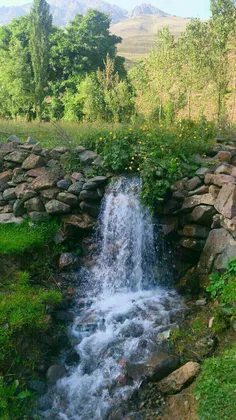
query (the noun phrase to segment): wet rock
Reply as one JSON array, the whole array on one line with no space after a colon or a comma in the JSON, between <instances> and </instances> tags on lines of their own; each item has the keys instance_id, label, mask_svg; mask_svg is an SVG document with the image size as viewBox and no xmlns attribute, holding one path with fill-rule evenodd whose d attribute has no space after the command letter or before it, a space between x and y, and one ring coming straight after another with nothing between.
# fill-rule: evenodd
<instances>
[{"instance_id":1,"label":"wet rock","mask_svg":"<svg viewBox=\"0 0 236 420\"><path fill-rule=\"evenodd\" d=\"M70 213L71 209L69 205L62 202L54 199L46 203L45 207L47 212L50 214L59 214Z\"/></svg>"},{"instance_id":2,"label":"wet rock","mask_svg":"<svg viewBox=\"0 0 236 420\"><path fill-rule=\"evenodd\" d=\"M207 174L205 177L205 182L208 186L208 184L213 184L219 187L222 187L223 185L230 184L236 184L236 180L233 176L221 174L217 175L218 174Z\"/></svg>"},{"instance_id":3,"label":"wet rock","mask_svg":"<svg viewBox=\"0 0 236 420\"><path fill-rule=\"evenodd\" d=\"M189 237L200 238L200 239L203 238L203 239L208 237L210 230L209 228L205 226L195 225L185 225L183 229L183 236Z\"/></svg>"},{"instance_id":4,"label":"wet rock","mask_svg":"<svg viewBox=\"0 0 236 420\"><path fill-rule=\"evenodd\" d=\"M188 362L183 366L169 375L161 381L159 382L157 386L160 391L165 394L174 394L181 391L182 389L193 381L200 371L200 367L199 363L193 362Z\"/></svg>"},{"instance_id":5,"label":"wet rock","mask_svg":"<svg viewBox=\"0 0 236 420\"><path fill-rule=\"evenodd\" d=\"M79 196L79 200L82 201L87 201L101 199L102 197L99 193L99 191L97 190L82 190Z\"/></svg>"},{"instance_id":6,"label":"wet rock","mask_svg":"<svg viewBox=\"0 0 236 420\"><path fill-rule=\"evenodd\" d=\"M136 338L141 336L142 335L144 331L143 326L134 322L131 322L123 327L120 332L121 336L126 337L132 337Z\"/></svg>"},{"instance_id":7,"label":"wet rock","mask_svg":"<svg viewBox=\"0 0 236 420\"><path fill-rule=\"evenodd\" d=\"M179 204L177 200L175 199L171 199L164 204L163 212L165 215L169 215L174 213L175 212L178 207L179 209Z\"/></svg>"},{"instance_id":8,"label":"wet rock","mask_svg":"<svg viewBox=\"0 0 236 420\"><path fill-rule=\"evenodd\" d=\"M236 185L232 185L228 184L229 185L224 185L220 191L215 204L215 207L218 212L229 219L231 219L236 216Z\"/></svg>"},{"instance_id":9,"label":"wet rock","mask_svg":"<svg viewBox=\"0 0 236 420\"><path fill-rule=\"evenodd\" d=\"M29 170L38 168L43 167L45 163L44 159L40 156L33 154L31 154L25 159L22 165L22 168L26 170Z\"/></svg>"},{"instance_id":10,"label":"wet rock","mask_svg":"<svg viewBox=\"0 0 236 420\"><path fill-rule=\"evenodd\" d=\"M105 185L108 179L104 176L98 176L93 178L92 178L84 183L83 188L85 190L93 190Z\"/></svg>"},{"instance_id":11,"label":"wet rock","mask_svg":"<svg viewBox=\"0 0 236 420\"><path fill-rule=\"evenodd\" d=\"M93 217L98 217L99 213L100 210L98 205L94 204L94 205L84 201L80 203L80 207L82 211Z\"/></svg>"},{"instance_id":12,"label":"wet rock","mask_svg":"<svg viewBox=\"0 0 236 420\"><path fill-rule=\"evenodd\" d=\"M68 193L69 192L77 196L81 193L83 186L84 182L77 182L73 183L68 189Z\"/></svg>"},{"instance_id":13,"label":"wet rock","mask_svg":"<svg viewBox=\"0 0 236 420\"><path fill-rule=\"evenodd\" d=\"M64 190L68 190L68 189L71 185L71 181L66 179L64 179L57 182L57 187Z\"/></svg>"},{"instance_id":14,"label":"wet rock","mask_svg":"<svg viewBox=\"0 0 236 420\"><path fill-rule=\"evenodd\" d=\"M74 314L72 312L64 311L56 311L54 315L55 315L56 319L61 321L68 322L73 322L74 320Z\"/></svg>"},{"instance_id":15,"label":"wet rock","mask_svg":"<svg viewBox=\"0 0 236 420\"><path fill-rule=\"evenodd\" d=\"M68 353L66 357L65 362L68 365L74 365L74 364L78 365L80 361L80 357L78 353L77 353L75 349L71 349L69 353Z\"/></svg>"},{"instance_id":16,"label":"wet rock","mask_svg":"<svg viewBox=\"0 0 236 420\"><path fill-rule=\"evenodd\" d=\"M26 201L24 205L28 213L33 212L44 212L45 210L44 206L42 202L39 197L35 197L31 199L27 201Z\"/></svg>"},{"instance_id":17,"label":"wet rock","mask_svg":"<svg viewBox=\"0 0 236 420\"><path fill-rule=\"evenodd\" d=\"M94 227L95 221L87 215L85 214L74 214L72 215L64 216L60 219L67 225L73 226L71 227L73 228L77 228L80 230L89 230Z\"/></svg>"},{"instance_id":18,"label":"wet rock","mask_svg":"<svg viewBox=\"0 0 236 420\"><path fill-rule=\"evenodd\" d=\"M162 217L160 221L163 234L166 235L167 235L178 230L179 221L178 218L173 216L174 217Z\"/></svg>"},{"instance_id":19,"label":"wet rock","mask_svg":"<svg viewBox=\"0 0 236 420\"><path fill-rule=\"evenodd\" d=\"M55 385L58 380L65 376L67 372L65 367L62 365L53 365L49 367L49 368L46 375L47 379L47 382L51 385Z\"/></svg>"},{"instance_id":20,"label":"wet rock","mask_svg":"<svg viewBox=\"0 0 236 420\"><path fill-rule=\"evenodd\" d=\"M46 383L42 381L32 380L28 382L28 385L29 389L35 392L40 395L43 395L46 391L47 387Z\"/></svg>"},{"instance_id":21,"label":"wet rock","mask_svg":"<svg viewBox=\"0 0 236 420\"><path fill-rule=\"evenodd\" d=\"M188 191L191 191L195 189L200 185L201 185L201 181L199 177L195 176L196 177L191 178L188 182L187 181L185 186Z\"/></svg>"},{"instance_id":22,"label":"wet rock","mask_svg":"<svg viewBox=\"0 0 236 420\"><path fill-rule=\"evenodd\" d=\"M66 269L70 268L71 269L77 266L78 264L78 258L71 253L62 253L59 260L59 265L60 269Z\"/></svg>"},{"instance_id":23,"label":"wet rock","mask_svg":"<svg viewBox=\"0 0 236 420\"><path fill-rule=\"evenodd\" d=\"M135 364L127 363L126 368L128 376L134 380L140 379L141 375L147 377L149 381L155 382L160 380L178 368L180 364L180 360L178 356L172 356L162 352L158 352L148 357L147 363L139 363Z\"/></svg>"},{"instance_id":24,"label":"wet rock","mask_svg":"<svg viewBox=\"0 0 236 420\"><path fill-rule=\"evenodd\" d=\"M28 154L28 153L23 151L17 150L16 150L12 152L11 153L4 157L4 161L16 163L22 164L25 159L27 158Z\"/></svg>"},{"instance_id":25,"label":"wet rock","mask_svg":"<svg viewBox=\"0 0 236 420\"><path fill-rule=\"evenodd\" d=\"M215 208L213 206L201 205L195 208L189 216L189 220L201 225L207 226L211 226L213 218L216 212Z\"/></svg>"},{"instance_id":26,"label":"wet rock","mask_svg":"<svg viewBox=\"0 0 236 420\"><path fill-rule=\"evenodd\" d=\"M68 192L62 192L58 194L57 199L58 200L64 203L70 205L68 206L74 207L78 205L79 201L78 202L78 197L73 194L72 194Z\"/></svg>"}]
</instances>

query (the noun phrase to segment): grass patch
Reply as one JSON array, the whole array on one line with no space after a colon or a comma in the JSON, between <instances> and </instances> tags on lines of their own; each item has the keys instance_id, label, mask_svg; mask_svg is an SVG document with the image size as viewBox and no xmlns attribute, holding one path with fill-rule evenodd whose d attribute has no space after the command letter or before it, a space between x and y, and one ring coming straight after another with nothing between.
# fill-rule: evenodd
<instances>
[{"instance_id":1,"label":"grass patch","mask_svg":"<svg viewBox=\"0 0 236 420\"><path fill-rule=\"evenodd\" d=\"M195 388L195 393L198 404L197 413L199 420L234 420L236 416L235 391L236 387L236 378L235 374L236 370L236 345L233 349L225 352L219 357L206 360L202 367L202 371L197 381Z\"/></svg>"},{"instance_id":2,"label":"grass patch","mask_svg":"<svg viewBox=\"0 0 236 420\"><path fill-rule=\"evenodd\" d=\"M17 225L13 224L0 225L0 254L18 254L30 249L35 248L46 245L51 239L59 229L59 224L54 220L47 222L43 222L32 224L31 225L27 219L21 224Z\"/></svg>"}]
</instances>

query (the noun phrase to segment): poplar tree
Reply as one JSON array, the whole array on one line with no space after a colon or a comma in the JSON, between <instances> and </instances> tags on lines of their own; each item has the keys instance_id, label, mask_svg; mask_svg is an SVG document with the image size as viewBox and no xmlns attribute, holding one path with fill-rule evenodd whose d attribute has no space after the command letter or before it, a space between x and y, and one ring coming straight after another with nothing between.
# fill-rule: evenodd
<instances>
[{"instance_id":1,"label":"poplar tree","mask_svg":"<svg viewBox=\"0 0 236 420\"><path fill-rule=\"evenodd\" d=\"M50 7L45 0L34 0L34 2L30 14L30 48L31 58L34 76L35 104L37 115L40 120L42 119L43 106L43 102L45 95L45 89L47 89L49 68L50 48L50 43L49 39L52 29L52 16L50 13Z\"/></svg>"}]
</instances>

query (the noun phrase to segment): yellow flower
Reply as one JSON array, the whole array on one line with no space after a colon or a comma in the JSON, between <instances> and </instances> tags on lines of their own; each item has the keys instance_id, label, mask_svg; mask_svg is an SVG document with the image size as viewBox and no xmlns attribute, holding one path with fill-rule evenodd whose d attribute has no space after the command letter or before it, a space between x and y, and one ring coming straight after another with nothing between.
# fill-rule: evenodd
<instances>
[{"instance_id":1,"label":"yellow flower","mask_svg":"<svg viewBox=\"0 0 236 420\"><path fill-rule=\"evenodd\" d=\"M104 139L102 138L101 136L99 139L100 141Z\"/></svg>"},{"instance_id":2,"label":"yellow flower","mask_svg":"<svg viewBox=\"0 0 236 420\"><path fill-rule=\"evenodd\" d=\"M113 136L114 141L116 138L116 136Z\"/></svg>"},{"instance_id":3,"label":"yellow flower","mask_svg":"<svg viewBox=\"0 0 236 420\"><path fill-rule=\"evenodd\" d=\"M132 128L129 128L129 131L132 131Z\"/></svg>"},{"instance_id":4,"label":"yellow flower","mask_svg":"<svg viewBox=\"0 0 236 420\"><path fill-rule=\"evenodd\" d=\"M147 159L146 155L145 157L144 155L143 159Z\"/></svg>"},{"instance_id":5,"label":"yellow flower","mask_svg":"<svg viewBox=\"0 0 236 420\"><path fill-rule=\"evenodd\" d=\"M140 168L137 168L137 171L140 171Z\"/></svg>"},{"instance_id":6,"label":"yellow flower","mask_svg":"<svg viewBox=\"0 0 236 420\"><path fill-rule=\"evenodd\" d=\"M142 142L140 141L137 143L142 144Z\"/></svg>"},{"instance_id":7,"label":"yellow flower","mask_svg":"<svg viewBox=\"0 0 236 420\"><path fill-rule=\"evenodd\" d=\"M182 137L182 134L180 134L179 137Z\"/></svg>"},{"instance_id":8,"label":"yellow flower","mask_svg":"<svg viewBox=\"0 0 236 420\"><path fill-rule=\"evenodd\" d=\"M136 158L133 157L130 159L134 160Z\"/></svg>"},{"instance_id":9,"label":"yellow flower","mask_svg":"<svg viewBox=\"0 0 236 420\"><path fill-rule=\"evenodd\" d=\"M129 170L132 170L132 167L129 167Z\"/></svg>"},{"instance_id":10,"label":"yellow flower","mask_svg":"<svg viewBox=\"0 0 236 420\"><path fill-rule=\"evenodd\" d=\"M114 133L112 132L108 133L111 135Z\"/></svg>"},{"instance_id":11,"label":"yellow flower","mask_svg":"<svg viewBox=\"0 0 236 420\"><path fill-rule=\"evenodd\" d=\"M196 139L196 136L194 136L194 139Z\"/></svg>"}]
</instances>

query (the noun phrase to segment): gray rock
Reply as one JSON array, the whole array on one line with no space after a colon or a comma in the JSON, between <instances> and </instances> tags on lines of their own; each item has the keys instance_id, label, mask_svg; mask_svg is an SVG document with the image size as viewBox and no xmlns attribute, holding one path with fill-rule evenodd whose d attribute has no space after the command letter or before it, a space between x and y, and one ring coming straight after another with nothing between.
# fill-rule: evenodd
<instances>
[{"instance_id":1,"label":"gray rock","mask_svg":"<svg viewBox=\"0 0 236 420\"><path fill-rule=\"evenodd\" d=\"M17 198L16 195L16 189L14 188L11 188L4 190L3 195L3 199L7 201L14 200Z\"/></svg>"},{"instance_id":2,"label":"gray rock","mask_svg":"<svg viewBox=\"0 0 236 420\"><path fill-rule=\"evenodd\" d=\"M96 177L89 179L91 180L86 180L83 187L84 190L93 190L103 186L107 183L107 177L103 176L98 176Z\"/></svg>"},{"instance_id":3,"label":"gray rock","mask_svg":"<svg viewBox=\"0 0 236 420\"><path fill-rule=\"evenodd\" d=\"M48 383L51 385L55 385L58 380L65 376L67 372L65 367L62 365L53 365L49 367L49 368L46 375Z\"/></svg>"},{"instance_id":4,"label":"gray rock","mask_svg":"<svg viewBox=\"0 0 236 420\"><path fill-rule=\"evenodd\" d=\"M28 153L23 151L17 150L16 150L12 152L11 153L4 157L4 161L16 163L18 163L22 164L25 159L27 158L28 154Z\"/></svg>"},{"instance_id":5,"label":"gray rock","mask_svg":"<svg viewBox=\"0 0 236 420\"><path fill-rule=\"evenodd\" d=\"M207 298L205 298L197 300L195 304L197 305L195 306L201 306L199 307L204 306L205 306L207 302L206 299Z\"/></svg>"},{"instance_id":6,"label":"gray rock","mask_svg":"<svg viewBox=\"0 0 236 420\"><path fill-rule=\"evenodd\" d=\"M32 380L28 382L29 389L35 392L40 395L43 395L46 391L47 387L46 383L42 381Z\"/></svg>"},{"instance_id":7,"label":"gray rock","mask_svg":"<svg viewBox=\"0 0 236 420\"><path fill-rule=\"evenodd\" d=\"M64 269L73 268L78 265L78 258L71 253L69 253L67 252L60 255L59 264L60 269Z\"/></svg>"},{"instance_id":8,"label":"gray rock","mask_svg":"<svg viewBox=\"0 0 236 420\"><path fill-rule=\"evenodd\" d=\"M57 187L64 190L68 190L71 185L72 182L71 181L67 179L64 179L57 182Z\"/></svg>"},{"instance_id":9,"label":"gray rock","mask_svg":"<svg viewBox=\"0 0 236 420\"><path fill-rule=\"evenodd\" d=\"M58 194L57 199L58 200L64 203L70 205L68 206L74 207L78 205L79 201L77 196L68 192L62 192Z\"/></svg>"},{"instance_id":10,"label":"gray rock","mask_svg":"<svg viewBox=\"0 0 236 420\"><path fill-rule=\"evenodd\" d=\"M160 381L157 386L158 390L165 394L170 394L172 395L177 393L181 391L185 386L189 384L193 381L200 371L200 364L190 361L192 362L189 362Z\"/></svg>"},{"instance_id":11,"label":"gray rock","mask_svg":"<svg viewBox=\"0 0 236 420\"><path fill-rule=\"evenodd\" d=\"M178 368L180 364L180 360L178 356L172 356L168 354L161 352L157 352L150 356L149 357L146 363L145 362L141 363L127 363L126 369L127 371L127 375L133 379L133 380L137 380L144 376L150 380L150 381L155 382L159 381L172 372Z\"/></svg>"},{"instance_id":12,"label":"gray rock","mask_svg":"<svg viewBox=\"0 0 236 420\"><path fill-rule=\"evenodd\" d=\"M195 207L191 214L189 216L189 220L201 225L207 226L211 226L213 218L213 217L216 213L216 211L214 207L212 206L202 205L198 205L200 206Z\"/></svg>"},{"instance_id":13,"label":"gray rock","mask_svg":"<svg viewBox=\"0 0 236 420\"><path fill-rule=\"evenodd\" d=\"M83 202L80 203L80 207L82 211L93 217L98 217L100 209L99 210L99 206L88 203L83 201Z\"/></svg>"},{"instance_id":14,"label":"gray rock","mask_svg":"<svg viewBox=\"0 0 236 420\"><path fill-rule=\"evenodd\" d=\"M214 185L210 185L209 189L209 193L211 194L214 199L217 199L218 196L220 191L220 188Z\"/></svg>"},{"instance_id":15,"label":"gray rock","mask_svg":"<svg viewBox=\"0 0 236 420\"><path fill-rule=\"evenodd\" d=\"M208 194L209 192L209 187L204 185L200 187L195 190L189 192L188 195L190 196L197 195Z\"/></svg>"},{"instance_id":16,"label":"gray rock","mask_svg":"<svg viewBox=\"0 0 236 420\"><path fill-rule=\"evenodd\" d=\"M32 211L34 212L30 212L29 215L33 222L38 222L47 221L49 219L49 215L48 213L44 211L45 212Z\"/></svg>"},{"instance_id":17,"label":"gray rock","mask_svg":"<svg viewBox=\"0 0 236 420\"><path fill-rule=\"evenodd\" d=\"M233 176L221 174L207 174L205 177L205 182L208 186L208 184L213 184L219 187L222 187L223 185L230 184L236 184L236 180Z\"/></svg>"},{"instance_id":18,"label":"gray rock","mask_svg":"<svg viewBox=\"0 0 236 420\"><path fill-rule=\"evenodd\" d=\"M52 188L52 187L56 186L57 182L61 179L61 171L59 170L54 170L38 177L32 182L31 187L32 189L36 191L40 191L46 189Z\"/></svg>"},{"instance_id":19,"label":"gray rock","mask_svg":"<svg viewBox=\"0 0 236 420\"><path fill-rule=\"evenodd\" d=\"M206 174L211 172L212 171L208 168L202 167L198 169L195 173L198 177L203 178L204 178Z\"/></svg>"},{"instance_id":20,"label":"gray rock","mask_svg":"<svg viewBox=\"0 0 236 420\"><path fill-rule=\"evenodd\" d=\"M8 137L7 142L10 143L22 144L21 140L15 135L10 135L12 136Z\"/></svg>"},{"instance_id":21,"label":"gray rock","mask_svg":"<svg viewBox=\"0 0 236 420\"><path fill-rule=\"evenodd\" d=\"M56 319L61 321L68 322L73 322L74 320L74 314L72 312L64 311L56 311L54 315L55 315Z\"/></svg>"},{"instance_id":22,"label":"gray rock","mask_svg":"<svg viewBox=\"0 0 236 420\"><path fill-rule=\"evenodd\" d=\"M236 185L232 185L228 184L229 185L224 185L220 191L215 204L215 207L217 211L227 218L230 219L234 218L236 215Z\"/></svg>"},{"instance_id":23,"label":"gray rock","mask_svg":"<svg viewBox=\"0 0 236 420\"><path fill-rule=\"evenodd\" d=\"M42 148L39 142L35 144L32 148L32 152L35 153L41 153L42 152Z\"/></svg>"},{"instance_id":24,"label":"gray rock","mask_svg":"<svg viewBox=\"0 0 236 420\"><path fill-rule=\"evenodd\" d=\"M191 191L195 189L199 186L201 185L201 181L199 177L198 178L197 176L193 178L188 181L185 186L188 191Z\"/></svg>"},{"instance_id":25,"label":"gray rock","mask_svg":"<svg viewBox=\"0 0 236 420\"><path fill-rule=\"evenodd\" d=\"M54 188L47 189L40 191L40 195L42 196L42 199L47 200L51 200L57 197L57 196L60 191L58 187L54 187Z\"/></svg>"},{"instance_id":26,"label":"gray rock","mask_svg":"<svg viewBox=\"0 0 236 420\"><path fill-rule=\"evenodd\" d=\"M8 213L10 214L0 214L0 224L10 224L15 223L13 224L18 224L22 223L24 219L20 217L15 217L13 213Z\"/></svg>"},{"instance_id":27,"label":"gray rock","mask_svg":"<svg viewBox=\"0 0 236 420\"><path fill-rule=\"evenodd\" d=\"M22 168L26 170L29 170L39 168L44 166L45 164L45 163L44 159L40 156L34 154L30 154L24 161L22 165Z\"/></svg>"},{"instance_id":28,"label":"gray rock","mask_svg":"<svg viewBox=\"0 0 236 420\"><path fill-rule=\"evenodd\" d=\"M61 214L70 213L71 209L70 206L60 201L54 199L54 200L49 201L45 206L46 210L49 214Z\"/></svg>"},{"instance_id":29,"label":"gray rock","mask_svg":"<svg viewBox=\"0 0 236 420\"><path fill-rule=\"evenodd\" d=\"M227 164L222 164L215 170L215 174L222 174L231 175L232 171L232 166Z\"/></svg>"},{"instance_id":30,"label":"gray rock","mask_svg":"<svg viewBox=\"0 0 236 420\"><path fill-rule=\"evenodd\" d=\"M182 209L184 210L188 210L200 205L214 205L214 200L211 194L205 194L201 195L196 195L189 197L186 198L183 204Z\"/></svg>"},{"instance_id":31,"label":"gray rock","mask_svg":"<svg viewBox=\"0 0 236 420\"><path fill-rule=\"evenodd\" d=\"M87 201L100 199L102 198L98 190L82 190L79 196L79 200L82 201Z\"/></svg>"},{"instance_id":32,"label":"gray rock","mask_svg":"<svg viewBox=\"0 0 236 420\"><path fill-rule=\"evenodd\" d=\"M79 195L82 190L84 182L79 181L81 182L77 182L73 183L70 187L69 185L68 192L69 192L77 196L79 196Z\"/></svg>"},{"instance_id":33,"label":"gray rock","mask_svg":"<svg viewBox=\"0 0 236 420\"><path fill-rule=\"evenodd\" d=\"M29 136L26 141L27 146L28 145L32 145L32 146L37 144L33 137Z\"/></svg>"},{"instance_id":34,"label":"gray rock","mask_svg":"<svg viewBox=\"0 0 236 420\"><path fill-rule=\"evenodd\" d=\"M17 199L14 204L13 207L13 212L15 217L20 217L24 215L25 213L24 201L21 199Z\"/></svg>"},{"instance_id":35,"label":"gray rock","mask_svg":"<svg viewBox=\"0 0 236 420\"><path fill-rule=\"evenodd\" d=\"M10 170L6 170L8 171L5 171L1 173L0 174L0 191L3 191L7 185L7 184L12 178L12 171Z\"/></svg>"},{"instance_id":36,"label":"gray rock","mask_svg":"<svg viewBox=\"0 0 236 420\"><path fill-rule=\"evenodd\" d=\"M25 202L24 206L28 213L35 212L44 212L45 210L44 206L40 198L39 197L35 197Z\"/></svg>"},{"instance_id":37,"label":"gray rock","mask_svg":"<svg viewBox=\"0 0 236 420\"><path fill-rule=\"evenodd\" d=\"M79 159L82 164L86 166L91 165L98 156L97 154L91 151L87 150L80 153L79 154Z\"/></svg>"},{"instance_id":38,"label":"gray rock","mask_svg":"<svg viewBox=\"0 0 236 420\"><path fill-rule=\"evenodd\" d=\"M83 180L84 176L81 172L73 172L71 176L72 180L76 181L80 181Z\"/></svg>"},{"instance_id":39,"label":"gray rock","mask_svg":"<svg viewBox=\"0 0 236 420\"><path fill-rule=\"evenodd\" d=\"M183 247L192 251L199 252L200 252L203 250L205 243L205 241L203 240L192 238L181 238L180 243Z\"/></svg>"}]
</instances>

